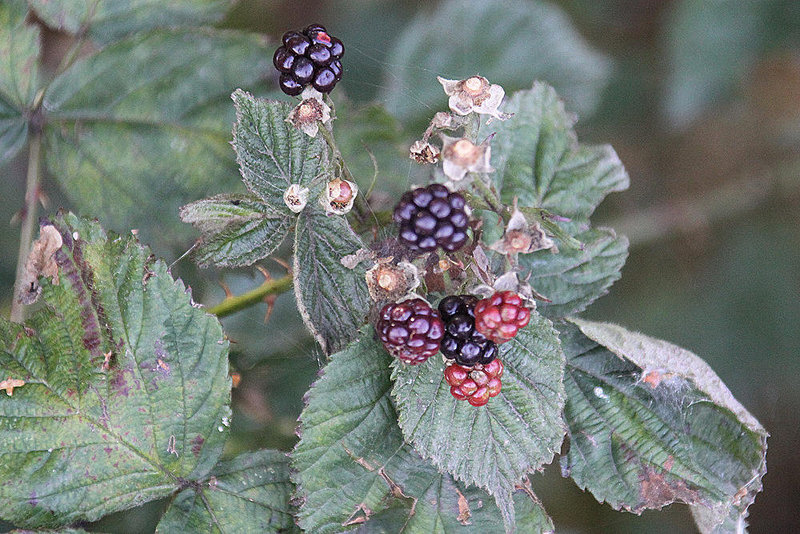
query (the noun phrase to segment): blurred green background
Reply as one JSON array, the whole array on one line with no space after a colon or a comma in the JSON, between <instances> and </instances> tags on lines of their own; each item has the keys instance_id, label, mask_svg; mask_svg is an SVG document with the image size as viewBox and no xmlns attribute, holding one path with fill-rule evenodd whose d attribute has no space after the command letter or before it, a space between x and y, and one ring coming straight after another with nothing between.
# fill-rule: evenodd
<instances>
[{"instance_id":1,"label":"blurred green background","mask_svg":"<svg viewBox=\"0 0 800 534\"><path fill-rule=\"evenodd\" d=\"M570 110L579 111L578 133L582 142L612 143L631 174L631 190L608 198L595 217L596 224L611 226L629 237L633 246L621 280L585 314L591 318L612 321L686 347L707 360L734 393L771 433L764 490L750 510L751 532L800 532L800 388L795 385L800 369L800 183L800 3L795 0L563 0L555 2L493 1L483 23L458 18L459 2L448 2L448 16L436 18L437 2L351 0L346 2L241 0L221 25L264 33L276 41L285 30L320 21L347 46L344 79L335 92L356 104L381 103L402 119L372 148L381 164L379 177L398 176L394 190L414 180L414 169L401 153L402 147L421 134L426 119L447 104L434 76L465 77L477 71L510 90L524 88L537 77L556 85ZM303 395L321 366L322 357L305 332L290 295L281 295L266 326L264 304L223 320L233 344L231 361L244 378L234 393L234 420L229 452L265 447L291 448ZM552 466L532 481L560 532L695 532L688 509L677 505L638 517L612 511L575 487ZM26 154L22 154L3 169L0 187L0 309L8 314L20 233L12 218L23 204ZM223 299L222 281L238 294L260 283L256 270L198 271L185 259L172 270L192 284L196 300L211 305ZM154 504L106 519L92 528L122 532L149 532L163 503ZM192 245L192 232L183 232L184 238L152 240L157 253L173 261ZM49 30L45 36L45 68L53 68L70 37ZM51 177L44 176L49 212L70 205ZM352 147L367 184L372 177L370 160L351 132ZM446 36L428 49L414 48L426 30ZM279 264L266 263L276 276L284 272ZM122 232L114 220L102 224Z\"/></svg>"}]
</instances>

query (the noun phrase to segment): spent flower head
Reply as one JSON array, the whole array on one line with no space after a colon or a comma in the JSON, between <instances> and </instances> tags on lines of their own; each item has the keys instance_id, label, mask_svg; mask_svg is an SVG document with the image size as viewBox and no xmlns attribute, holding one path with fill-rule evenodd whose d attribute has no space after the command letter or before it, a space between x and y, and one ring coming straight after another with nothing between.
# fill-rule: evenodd
<instances>
[{"instance_id":1,"label":"spent flower head","mask_svg":"<svg viewBox=\"0 0 800 534\"><path fill-rule=\"evenodd\" d=\"M443 141L443 147L441 153L444 174L451 180L455 182L462 181L468 172L486 173L495 171L490 165L491 149L488 138L478 146L467 138L455 138L440 134Z\"/></svg>"},{"instance_id":2,"label":"spent flower head","mask_svg":"<svg viewBox=\"0 0 800 534\"><path fill-rule=\"evenodd\" d=\"M449 99L449 108L454 112L460 115L466 115L473 112L490 116L502 120L508 119L509 115L500 112L499 107L505 95L504 89L499 85L490 83L486 78L476 75L463 80L449 80L441 77L437 77Z\"/></svg>"},{"instance_id":3,"label":"spent flower head","mask_svg":"<svg viewBox=\"0 0 800 534\"><path fill-rule=\"evenodd\" d=\"M322 101L320 92L320 99L310 95L299 103L289 114L286 121L296 128L301 130L312 138L316 136L319 130L319 123L327 124L331 121L330 107Z\"/></svg>"},{"instance_id":4,"label":"spent flower head","mask_svg":"<svg viewBox=\"0 0 800 534\"><path fill-rule=\"evenodd\" d=\"M336 178L328 183L320 200L328 215L334 214L339 215L343 215L347 213L351 210L358 192L358 187L356 183L338 178Z\"/></svg>"},{"instance_id":5,"label":"spent flower head","mask_svg":"<svg viewBox=\"0 0 800 534\"><path fill-rule=\"evenodd\" d=\"M292 212L299 213L304 209L307 203L309 194L309 188L300 186L299 184L293 183L286 190L283 197L286 205Z\"/></svg>"}]
</instances>

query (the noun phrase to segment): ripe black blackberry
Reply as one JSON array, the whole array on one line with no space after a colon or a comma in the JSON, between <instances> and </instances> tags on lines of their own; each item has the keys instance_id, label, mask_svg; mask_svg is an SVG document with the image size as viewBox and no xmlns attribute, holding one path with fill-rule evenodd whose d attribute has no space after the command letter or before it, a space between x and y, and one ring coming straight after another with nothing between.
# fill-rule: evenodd
<instances>
[{"instance_id":1,"label":"ripe black blackberry","mask_svg":"<svg viewBox=\"0 0 800 534\"><path fill-rule=\"evenodd\" d=\"M441 352L448 359L452 359L458 364L465 367L472 367L478 364L485 365L493 361L497 356L497 345L475 329L474 309L478 299L471 295L455 295L446 297L439 302L438 309L445 326L445 332L440 345Z\"/></svg>"},{"instance_id":2,"label":"ripe black blackberry","mask_svg":"<svg viewBox=\"0 0 800 534\"><path fill-rule=\"evenodd\" d=\"M399 238L406 245L413 250L428 252L435 250L437 245L449 253L461 248L467 241L466 229L469 221L463 196L455 192L450 192L443 184L433 184L426 187L421 187L405 193L395 207L393 217L400 227Z\"/></svg>"},{"instance_id":3,"label":"ripe black blackberry","mask_svg":"<svg viewBox=\"0 0 800 534\"><path fill-rule=\"evenodd\" d=\"M344 53L344 46L340 40L328 34L326 29L318 24L312 24L301 32L293 31L286 32L282 38L282 46L275 51L273 58L274 66L280 71L279 84L282 91L291 96L299 95L309 84L322 93L329 93L342 77L342 68L340 60Z\"/></svg>"},{"instance_id":4,"label":"ripe black blackberry","mask_svg":"<svg viewBox=\"0 0 800 534\"><path fill-rule=\"evenodd\" d=\"M440 342L444 333L444 325L437 311L432 309L430 305L419 297L405 301L392 303L385 306L380 312L376 329L383 344L389 353L407 363L413 365L423 362L439 351Z\"/></svg>"}]
</instances>

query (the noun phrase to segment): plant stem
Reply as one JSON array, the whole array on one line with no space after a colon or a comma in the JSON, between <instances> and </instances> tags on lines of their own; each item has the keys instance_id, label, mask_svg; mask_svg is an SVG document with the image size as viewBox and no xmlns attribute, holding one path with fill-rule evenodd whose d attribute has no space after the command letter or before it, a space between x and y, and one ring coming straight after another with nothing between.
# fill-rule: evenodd
<instances>
[{"instance_id":1,"label":"plant stem","mask_svg":"<svg viewBox=\"0 0 800 534\"><path fill-rule=\"evenodd\" d=\"M10 321L21 323L24 319L24 306L17 298L21 290L19 286L33 239L36 219L36 208L38 200L40 165L40 156L42 135L39 130L31 136L29 146L25 200L25 204L22 211L22 222L16 272L16 279L14 295L12 299Z\"/></svg>"},{"instance_id":2,"label":"plant stem","mask_svg":"<svg viewBox=\"0 0 800 534\"><path fill-rule=\"evenodd\" d=\"M480 193L492 211L496 212L499 215L507 222L509 217L507 210L503 206L496 194L483 180L482 176L475 174L473 176L472 184Z\"/></svg>"},{"instance_id":3,"label":"plant stem","mask_svg":"<svg viewBox=\"0 0 800 534\"><path fill-rule=\"evenodd\" d=\"M219 318L227 316L247 308L262 301L265 297L282 293L290 289L293 282L293 276L290 274L281 278L266 280L259 287L241 295L227 298L220 303L208 309L208 312L215 315Z\"/></svg>"}]
</instances>

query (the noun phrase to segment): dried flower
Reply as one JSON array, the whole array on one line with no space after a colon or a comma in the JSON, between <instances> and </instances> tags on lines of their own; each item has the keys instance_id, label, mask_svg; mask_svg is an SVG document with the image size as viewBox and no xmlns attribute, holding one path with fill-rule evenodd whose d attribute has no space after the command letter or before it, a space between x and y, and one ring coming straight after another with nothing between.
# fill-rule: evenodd
<instances>
[{"instance_id":1,"label":"dried flower","mask_svg":"<svg viewBox=\"0 0 800 534\"><path fill-rule=\"evenodd\" d=\"M470 172L486 173L495 171L490 165L491 151L489 144L489 138L480 145L476 145L467 138L454 138L441 134L444 145L442 149L443 169L444 174L453 181L460 181Z\"/></svg>"},{"instance_id":2,"label":"dried flower","mask_svg":"<svg viewBox=\"0 0 800 534\"><path fill-rule=\"evenodd\" d=\"M548 236L537 222L529 223L521 211L517 209L515 200L513 212L501 239L490 246L491 249L510 256L515 260L518 254L522 253L524 254L545 249L555 249L555 242Z\"/></svg>"},{"instance_id":3,"label":"dried flower","mask_svg":"<svg viewBox=\"0 0 800 534\"><path fill-rule=\"evenodd\" d=\"M358 192L358 186L353 182L336 178L328 183L325 189L323 197L320 200L328 215L334 214L343 215L347 213L351 210Z\"/></svg>"},{"instance_id":4,"label":"dried flower","mask_svg":"<svg viewBox=\"0 0 800 534\"><path fill-rule=\"evenodd\" d=\"M286 121L302 131L311 137L316 137L319 129L319 123L327 124L331 121L330 107L320 99L312 97L305 99L292 110L287 117Z\"/></svg>"},{"instance_id":5,"label":"dried flower","mask_svg":"<svg viewBox=\"0 0 800 534\"><path fill-rule=\"evenodd\" d=\"M290 185L284 193L284 201L286 205L292 212L297 213L301 212L304 208L306 206L309 194L309 187L302 187L298 184L295 183Z\"/></svg>"},{"instance_id":6,"label":"dried flower","mask_svg":"<svg viewBox=\"0 0 800 534\"><path fill-rule=\"evenodd\" d=\"M435 164L439 159L441 151L435 146L427 142L420 140L414 142L410 148L409 155L410 158L421 164Z\"/></svg>"},{"instance_id":7,"label":"dried flower","mask_svg":"<svg viewBox=\"0 0 800 534\"><path fill-rule=\"evenodd\" d=\"M379 258L377 263L366 272L366 282L371 297L375 302L397 301L402 297L415 290L421 284L417 267L408 262L400 262L395 265L393 257Z\"/></svg>"},{"instance_id":8,"label":"dried flower","mask_svg":"<svg viewBox=\"0 0 800 534\"><path fill-rule=\"evenodd\" d=\"M500 85L490 84L488 80L481 76L474 76L460 81L436 77L442 85L445 92L449 97L449 106L452 111L461 115L466 115L472 112L489 115L501 120L507 119L509 115L501 113L498 109L505 95L504 89Z\"/></svg>"}]
</instances>

